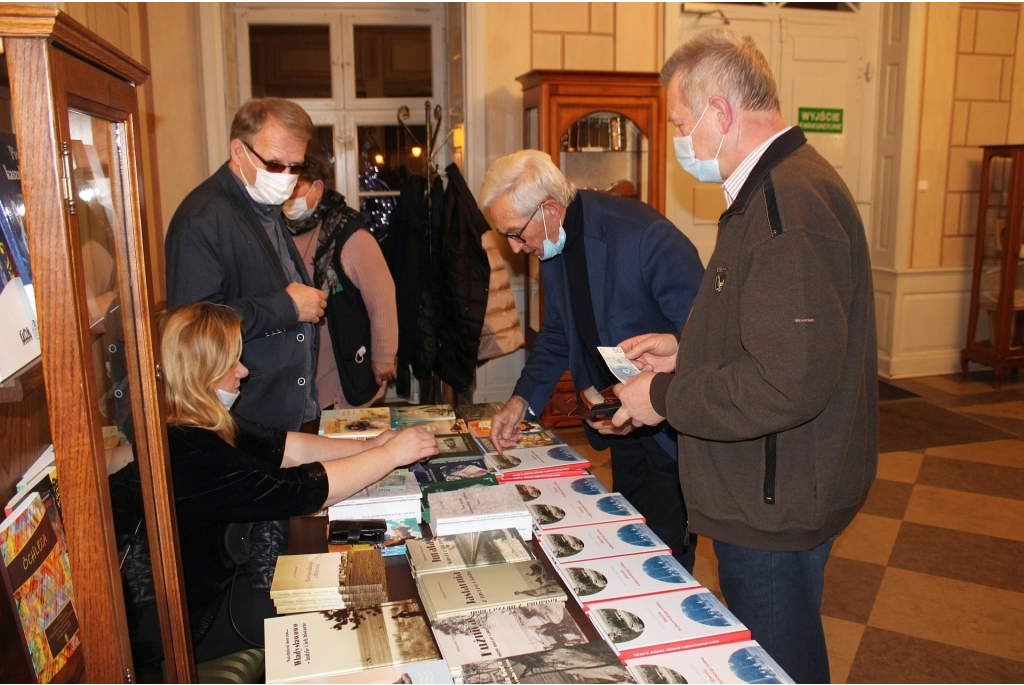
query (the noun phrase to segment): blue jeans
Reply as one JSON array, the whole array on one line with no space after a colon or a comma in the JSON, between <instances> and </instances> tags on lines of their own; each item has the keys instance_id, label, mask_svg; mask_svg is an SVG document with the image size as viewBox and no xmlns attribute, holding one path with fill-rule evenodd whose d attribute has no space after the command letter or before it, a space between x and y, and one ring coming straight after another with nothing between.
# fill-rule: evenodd
<instances>
[{"instance_id":1,"label":"blue jeans","mask_svg":"<svg viewBox=\"0 0 1024 685\"><path fill-rule=\"evenodd\" d=\"M797 683L830 683L830 671L820 611L824 580L824 569L835 537L813 549L802 552L766 552L714 541L714 550L718 558L720 587L730 611L750 629L752 639L756 640Z\"/></svg>"}]
</instances>

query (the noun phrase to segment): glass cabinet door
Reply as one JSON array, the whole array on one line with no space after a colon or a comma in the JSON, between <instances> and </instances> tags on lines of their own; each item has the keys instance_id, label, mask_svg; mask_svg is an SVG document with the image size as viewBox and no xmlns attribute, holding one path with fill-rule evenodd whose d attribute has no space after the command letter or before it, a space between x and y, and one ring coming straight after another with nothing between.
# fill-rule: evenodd
<instances>
[{"instance_id":1,"label":"glass cabinet door","mask_svg":"<svg viewBox=\"0 0 1024 685\"><path fill-rule=\"evenodd\" d=\"M578 188L594 190L637 199L650 204L649 151L647 138L636 124L627 117L617 113L605 111L590 114L575 121L561 137L558 164L564 175Z\"/></svg>"},{"instance_id":2,"label":"glass cabinet door","mask_svg":"<svg viewBox=\"0 0 1024 685\"><path fill-rule=\"evenodd\" d=\"M1006 246L1008 224L1010 185L1013 161L1011 157L993 156L989 163L989 174L988 203L983 209L984 222L981 229L984 233L977 307L978 316L973 339L975 343L993 345L993 337L996 333L997 311L1002 281L1002 268Z\"/></svg>"}]
</instances>

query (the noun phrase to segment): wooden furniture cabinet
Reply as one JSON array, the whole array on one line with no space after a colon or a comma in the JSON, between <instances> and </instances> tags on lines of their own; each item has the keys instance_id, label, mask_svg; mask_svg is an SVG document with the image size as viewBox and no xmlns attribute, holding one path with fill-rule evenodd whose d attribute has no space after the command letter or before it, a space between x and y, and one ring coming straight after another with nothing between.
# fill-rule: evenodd
<instances>
[{"instance_id":1,"label":"wooden furniture cabinet","mask_svg":"<svg viewBox=\"0 0 1024 685\"><path fill-rule=\"evenodd\" d=\"M152 291L153 277L144 222L137 87L149 76L147 70L52 6L0 5L3 64L0 73L9 89L7 105L17 139L29 250L34 279L42 362L9 383L0 397L0 419L4 437L0 453L0 492L9 496L16 480L50 440L54 446L82 645L58 679L96 682L135 682L109 491L107 442L118 443L128 460L137 459L169 682L195 680L179 556L163 408ZM0 680L34 682L32 666L23 662L8 601L0 602Z\"/></svg>"},{"instance_id":2,"label":"wooden furniture cabinet","mask_svg":"<svg viewBox=\"0 0 1024 685\"><path fill-rule=\"evenodd\" d=\"M984 147L972 287L966 346L961 352L960 358L963 375L967 375L969 361L993 367L995 387L1000 388L1004 370L1024 366L1024 239L1024 144Z\"/></svg>"},{"instance_id":3,"label":"wooden furniture cabinet","mask_svg":"<svg viewBox=\"0 0 1024 685\"><path fill-rule=\"evenodd\" d=\"M638 198L664 214L665 207L665 176L667 137L667 117L664 91L656 73L536 70L517 77L523 89L524 125L524 147L547 152L566 177L578 187ZM543 316L543 289L538 258L529 255L526 282L526 347L531 347L541 327ZM559 412L549 403L541 415L541 422L550 427L579 425L579 419L570 419ZM568 394L574 391L570 374L567 370L555 388L555 393Z\"/></svg>"}]
</instances>

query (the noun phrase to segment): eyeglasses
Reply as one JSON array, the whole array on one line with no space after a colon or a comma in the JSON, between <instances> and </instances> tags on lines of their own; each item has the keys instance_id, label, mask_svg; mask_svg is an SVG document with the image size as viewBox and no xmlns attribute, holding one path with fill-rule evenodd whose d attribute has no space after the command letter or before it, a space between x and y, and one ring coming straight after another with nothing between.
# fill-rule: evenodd
<instances>
[{"instance_id":1,"label":"eyeglasses","mask_svg":"<svg viewBox=\"0 0 1024 685\"><path fill-rule=\"evenodd\" d=\"M267 171L271 173L285 173L294 175L298 175L308 167L306 163L283 164L278 162L269 162L263 158L247 143L242 140L242 144L263 163Z\"/></svg>"},{"instance_id":2,"label":"eyeglasses","mask_svg":"<svg viewBox=\"0 0 1024 685\"><path fill-rule=\"evenodd\" d=\"M515 233L502 233L498 231L499 234L508 239L517 241L517 242L525 244L526 241L521 237L529 225L533 220L539 210L544 206L542 202L535 210L528 221Z\"/></svg>"}]
</instances>

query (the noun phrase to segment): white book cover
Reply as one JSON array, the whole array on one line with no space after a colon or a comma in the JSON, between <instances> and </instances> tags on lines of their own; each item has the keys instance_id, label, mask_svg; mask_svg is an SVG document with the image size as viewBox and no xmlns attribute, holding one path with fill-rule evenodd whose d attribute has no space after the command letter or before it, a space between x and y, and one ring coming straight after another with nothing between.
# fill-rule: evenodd
<instances>
[{"instance_id":1,"label":"white book cover","mask_svg":"<svg viewBox=\"0 0 1024 685\"><path fill-rule=\"evenodd\" d=\"M336 438L372 438L387 430L391 430L391 414L388 408L373 408L352 409L328 410L322 412L319 431L321 436Z\"/></svg>"},{"instance_id":2,"label":"white book cover","mask_svg":"<svg viewBox=\"0 0 1024 685\"><path fill-rule=\"evenodd\" d=\"M315 554L281 555L277 557L270 593L270 598L298 597L319 594L333 595L340 600L340 574L343 556L339 553L321 553Z\"/></svg>"},{"instance_id":3,"label":"white book cover","mask_svg":"<svg viewBox=\"0 0 1024 685\"><path fill-rule=\"evenodd\" d=\"M37 459L24 474L16 485L16 491L20 491L40 472L45 468L51 466L55 466L55 457L53 445L51 444L45 449Z\"/></svg>"},{"instance_id":4,"label":"white book cover","mask_svg":"<svg viewBox=\"0 0 1024 685\"><path fill-rule=\"evenodd\" d=\"M739 642L628 660L625 664L638 683L717 683L740 684L746 683L781 684L794 682L760 645L754 641Z\"/></svg>"},{"instance_id":5,"label":"white book cover","mask_svg":"<svg viewBox=\"0 0 1024 685\"><path fill-rule=\"evenodd\" d=\"M520 516L458 521L447 523L439 523L435 522L431 524L434 534L441 536L451 536L499 529L514 528L524 540L532 540L534 535L533 528L533 521L528 512Z\"/></svg>"},{"instance_id":6,"label":"white book cover","mask_svg":"<svg viewBox=\"0 0 1024 685\"><path fill-rule=\"evenodd\" d=\"M669 553L651 553L601 559L584 562L566 561L555 565L556 569L566 583L580 605L586 608L599 601L650 595L677 590L698 588L701 584Z\"/></svg>"},{"instance_id":7,"label":"white book cover","mask_svg":"<svg viewBox=\"0 0 1024 685\"><path fill-rule=\"evenodd\" d=\"M594 625L624 660L676 651L750 639L749 631L711 592L704 589L695 589L595 603L589 606L589 615Z\"/></svg>"},{"instance_id":8,"label":"white book cover","mask_svg":"<svg viewBox=\"0 0 1024 685\"><path fill-rule=\"evenodd\" d=\"M36 327L33 324L34 316L27 304L28 298L20 277L16 277L5 285L0 293L0 382L10 377L42 353Z\"/></svg>"},{"instance_id":9,"label":"white book cover","mask_svg":"<svg viewBox=\"0 0 1024 685\"><path fill-rule=\"evenodd\" d=\"M506 450L503 454L489 453L484 457L493 468L500 473L506 475L535 471L553 470L585 469L590 467L590 462L573 449L567 445L562 444L534 448Z\"/></svg>"},{"instance_id":10,"label":"white book cover","mask_svg":"<svg viewBox=\"0 0 1024 685\"><path fill-rule=\"evenodd\" d=\"M619 493L608 493L595 476L588 475L580 477L557 478L517 481L514 485L523 501L527 504L536 524L545 534L549 531L569 527L621 521L644 520L642 515Z\"/></svg>"},{"instance_id":11,"label":"white book cover","mask_svg":"<svg viewBox=\"0 0 1024 685\"><path fill-rule=\"evenodd\" d=\"M545 552L553 562L571 563L625 555L655 552L666 552L670 549L645 523L635 522L601 524L566 528L545 534L540 540Z\"/></svg>"},{"instance_id":12,"label":"white book cover","mask_svg":"<svg viewBox=\"0 0 1024 685\"><path fill-rule=\"evenodd\" d=\"M495 486L429 493L428 500L432 522L442 524L450 522L511 517L528 513L515 485L501 484Z\"/></svg>"},{"instance_id":13,"label":"white book cover","mask_svg":"<svg viewBox=\"0 0 1024 685\"><path fill-rule=\"evenodd\" d=\"M421 496L418 480L410 470L404 469L396 469L379 481L357 492L333 506L341 506L386 501L411 500L419 500Z\"/></svg>"},{"instance_id":14,"label":"white book cover","mask_svg":"<svg viewBox=\"0 0 1024 685\"><path fill-rule=\"evenodd\" d=\"M299 684L384 684L402 683L423 684L454 684L448 664L442 659L406 664L379 667L348 674L336 675L290 681Z\"/></svg>"},{"instance_id":15,"label":"white book cover","mask_svg":"<svg viewBox=\"0 0 1024 685\"><path fill-rule=\"evenodd\" d=\"M473 615L458 615L433 621L432 630L443 656L450 666L453 677L461 677L461 667L465 664L586 643L587 639L571 616L565 604L559 602L504 609Z\"/></svg>"},{"instance_id":16,"label":"white book cover","mask_svg":"<svg viewBox=\"0 0 1024 685\"><path fill-rule=\"evenodd\" d=\"M530 560L535 559L534 555L515 528L504 528L492 530L466 533L459 535L438 535L429 539L411 540L405 545L409 563L414 575L426 573Z\"/></svg>"},{"instance_id":17,"label":"white book cover","mask_svg":"<svg viewBox=\"0 0 1024 685\"><path fill-rule=\"evenodd\" d=\"M415 599L365 608L332 610L270 618L264 621L266 683L294 682L302 679L361 671L372 668L439 659L424 613Z\"/></svg>"}]
</instances>

